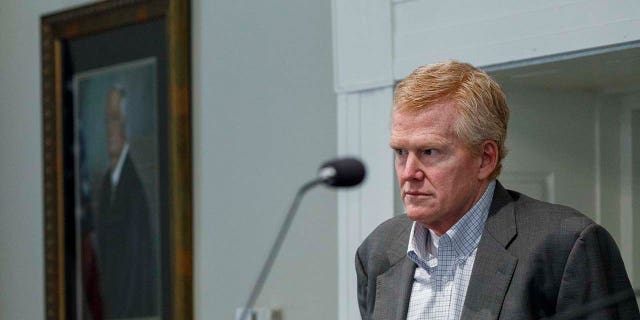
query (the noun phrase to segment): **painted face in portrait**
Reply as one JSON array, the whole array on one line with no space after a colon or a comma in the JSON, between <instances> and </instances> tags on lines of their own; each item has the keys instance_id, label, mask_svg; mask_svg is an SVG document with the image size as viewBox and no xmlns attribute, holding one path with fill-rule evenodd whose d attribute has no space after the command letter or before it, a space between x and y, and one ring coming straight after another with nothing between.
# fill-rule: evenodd
<instances>
[{"instance_id":1,"label":"painted face in portrait","mask_svg":"<svg viewBox=\"0 0 640 320\"><path fill-rule=\"evenodd\" d=\"M122 113L121 103L123 103L123 98L122 91L118 89L112 89L108 95L105 119L106 119L107 135L107 141L108 153L110 165L110 169L113 170L117 163L126 141L124 114Z\"/></svg>"}]
</instances>

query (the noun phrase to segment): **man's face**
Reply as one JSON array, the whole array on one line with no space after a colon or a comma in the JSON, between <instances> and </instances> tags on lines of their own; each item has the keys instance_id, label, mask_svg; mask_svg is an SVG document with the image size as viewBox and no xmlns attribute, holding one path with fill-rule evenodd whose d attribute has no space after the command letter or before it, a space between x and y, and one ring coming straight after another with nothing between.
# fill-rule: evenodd
<instances>
[{"instance_id":1,"label":"man's face","mask_svg":"<svg viewBox=\"0 0 640 320\"><path fill-rule=\"evenodd\" d=\"M124 121L120 106L121 100L122 98L119 90L111 90L108 96L106 111L107 141L108 152L111 171L115 168L126 140L124 128Z\"/></svg>"},{"instance_id":2,"label":"man's face","mask_svg":"<svg viewBox=\"0 0 640 320\"><path fill-rule=\"evenodd\" d=\"M451 102L436 103L423 111L394 111L392 115L391 139L390 145L395 152L395 166L403 201L409 218L439 234L444 233L464 215L482 195L484 188L484 180L479 177L482 158L473 154L453 133L453 126L458 116Z\"/></svg>"}]
</instances>

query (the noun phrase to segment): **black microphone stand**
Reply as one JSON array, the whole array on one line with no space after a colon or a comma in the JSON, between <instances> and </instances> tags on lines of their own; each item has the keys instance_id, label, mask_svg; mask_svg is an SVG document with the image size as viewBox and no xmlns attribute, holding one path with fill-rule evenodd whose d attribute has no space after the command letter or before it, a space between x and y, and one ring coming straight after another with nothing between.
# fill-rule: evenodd
<instances>
[{"instance_id":1,"label":"black microphone stand","mask_svg":"<svg viewBox=\"0 0 640 320\"><path fill-rule=\"evenodd\" d=\"M259 275L258 279L254 286L252 291L246 304L239 320L248 320L249 313L253 307L270 271L274 261L282 245L284 239L287 233L302 198L306 192L316 186L325 182L325 178L319 177L306 183L298 190L273 245Z\"/></svg>"}]
</instances>

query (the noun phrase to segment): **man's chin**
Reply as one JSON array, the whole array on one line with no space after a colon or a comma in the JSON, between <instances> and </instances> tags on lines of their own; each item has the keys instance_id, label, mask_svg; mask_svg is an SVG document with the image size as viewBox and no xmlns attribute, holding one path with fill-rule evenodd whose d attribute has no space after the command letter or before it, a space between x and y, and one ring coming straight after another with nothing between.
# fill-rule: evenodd
<instances>
[{"instance_id":1,"label":"man's chin","mask_svg":"<svg viewBox=\"0 0 640 320\"><path fill-rule=\"evenodd\" d=\"M431 212L427 212L424 210L407 209L406 212L407 217L411 220L414 221L421 223L424 223L430 220L429 217L433 215Z\"/></svg>"}]
</instances>

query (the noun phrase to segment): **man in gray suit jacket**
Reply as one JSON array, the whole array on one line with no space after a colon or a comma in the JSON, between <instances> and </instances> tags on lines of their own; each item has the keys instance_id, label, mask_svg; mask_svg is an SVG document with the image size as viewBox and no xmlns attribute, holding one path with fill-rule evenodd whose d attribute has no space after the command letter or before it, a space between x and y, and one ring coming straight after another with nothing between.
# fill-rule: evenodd
<instances>
[{"instance_id":1,"label":"man in gray suit jacket","mask_svg":"<svg viewBox=\"0 0 640 320\"><path fill-rule=\"evenodd\" d=\"M505 142L509 112L502 89L484 72L468 64L451 61L419 68L397 85L395 92L390 144L396 155L395 166L407 214L386 221L370 234L357 251L356 264L359 305L362 319L537 319L576 309L589 302L622 292L633 293L616 244L606 230L574 209L542 202L503 188L497 180L506 151ZM632 298L591 313L586 319L640 319L636 302Z\"/></svg>"}]
</instances>

